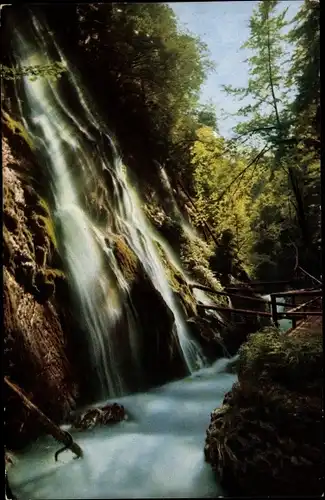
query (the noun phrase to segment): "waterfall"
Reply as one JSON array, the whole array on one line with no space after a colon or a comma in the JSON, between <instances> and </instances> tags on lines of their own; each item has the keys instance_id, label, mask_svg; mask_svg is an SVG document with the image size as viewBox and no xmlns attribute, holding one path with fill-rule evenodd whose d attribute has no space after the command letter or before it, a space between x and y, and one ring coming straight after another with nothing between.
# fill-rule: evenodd
<instances>
[{"instance_id":1,"label":"waterfall","mask_svg":"<svg viewBox=\"0 0 325 500\"><path fill-rule=\"evenodd\" d=\"M165 168L161 165L159 165L160 169L160 175L162 183L166 190L170 199L172 206L173 215L180 223L184 232L189 239L193 240L199 236L195 228L189 224L189 223L184 217L184 216L179 208L178 204L175 198L173 190Z\"/></svg>"},{"instance_id":2,"label":"waterfall","mask_svg":"<svg viewBox=\"0 0 325 500\"><path fill-rule=\"evenodd\" d=\"M60 252L67 269L76 304L79 320L85 330L89 347L90 365L97 375L101 396L118 396L128 391L120 350L126 347L121 347L117 333L117 325L123 316L126 325L128 349L131 354L132 365L127 367L140 381L143 375L139 360L139 334L136 315L129 297L129 285L109 243L109 235L116 234L122 236L139 260L152 283L174 316L174 331L184 362L191 373L205 364L199 345L190 336L184 319L172 292L157 248L155 234L141 208L141 201L130 184L127 167L123 163L109 132L88 103L81 86L67 60L45 27L33 16L33 36L27 37L20 32L15 34L15 52L19 64L25 66L48 63L54 58L64 63L67 71L62 77L65 87L73 97L74 107L70 105L61 83L44 77L32 81L27 77L23 77L23 84L16 87L24 123L36 146L42 165L46 170L54 203L52 214L58 234ZM95 195L96 214L91 201Z\"/></svg>"}]
</instances>

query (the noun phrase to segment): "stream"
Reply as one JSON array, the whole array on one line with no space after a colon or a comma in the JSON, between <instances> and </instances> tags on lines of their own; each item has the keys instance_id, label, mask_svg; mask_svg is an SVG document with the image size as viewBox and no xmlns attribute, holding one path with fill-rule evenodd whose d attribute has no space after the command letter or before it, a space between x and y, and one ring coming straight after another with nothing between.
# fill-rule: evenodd
<instances>
[{"instance_id":1,"label":"stream","mask_svg":"<svg viewBox=\"0 0 325 500\"><path fill-rule=\"evenodd\" d=\"M221 358L210 367L201 369L187 378L151 390L145 393L139 393L109 400L123 404L130 415L129 419L113 426L97 427L92 430L72 433L74 438L84 451L84 459L74 459L73 454L68 450L60 454L58 462L54 461L54 454L61 446L50 436L43 437L16 455L16 464L7 471L13 492L21 500L35 499L102 498L191 498L224 496L209 464L205 463L204 452L205 434L210 421L210 413L216 408L221 406L225 393L230 390L237 376L227 372L227 366L233 359ZM108 401L100 401L100 405Z\"/></svg>"}]
</instances>

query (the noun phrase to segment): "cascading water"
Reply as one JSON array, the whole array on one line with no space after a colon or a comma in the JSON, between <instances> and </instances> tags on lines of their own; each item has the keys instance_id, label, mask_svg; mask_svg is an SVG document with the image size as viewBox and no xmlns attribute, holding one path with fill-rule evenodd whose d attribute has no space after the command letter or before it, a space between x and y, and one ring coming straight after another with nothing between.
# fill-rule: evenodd
<instances>
[{"instance_id":1,"label":"cascading water","mask_svg":"<svg viewBox=\"0 0 325 500\"><path fill-rule=\"evenodd\" d=\"M54 201L53 217L59 232L60 248L69 273L80 317L80 321L87 332L91 362L99 380L101 396L117 396L126 392L123 369L121 368L119 342L116 333L116 326L124 314L128 334L128 345L131 355L134 375L141 379L141 368L138 362L137 322L132 305L128 299L129 287L109 245L107 236L113 232L122 235L138 258L156 290L160 293L174 317L174 332L189 372L193 372L204 364L204 358L197 343L191 339L180 311L169 286L165 271L156 247L154 234L142 211L140 201L129 183L126 169L108 132L91 110L76 79L58 47L33 16L35 35L27 41L20 33L16 33L16 56L21 66L46 63L51 60L53 52L66 65L67 75L63 77L79 106L79 118L68 104L59 84L43 77L31 82L26 76L23 81L23 89L17 87L17 96L24 102L21 108L24 123L42 157L42 162L48 169ZM106 214L105 222L97 223L88 207L94 192L100 209ZM103 187L103 174L110 179L111 191ZM95 147L96 159L92 152Z\"/></svg>"}]
</instances>

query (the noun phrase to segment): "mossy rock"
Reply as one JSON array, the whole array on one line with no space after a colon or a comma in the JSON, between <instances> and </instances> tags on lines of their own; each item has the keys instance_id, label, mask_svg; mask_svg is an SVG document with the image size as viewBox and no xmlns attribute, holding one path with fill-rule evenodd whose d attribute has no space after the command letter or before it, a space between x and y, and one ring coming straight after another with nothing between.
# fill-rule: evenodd
<instances>
[{"instance_id":1,"label":"mossy rock","mask_svg":"<svg viewBox=\"0 0 325 500\"><path fill-rule=\"evenodd\" d=\"M211 246L204 242L201 238L197 237L190 238L189 236L184 237L180 253L182 262L185 268L192 278L202 284L216 291L222 291L223 288L210 268L209 259L212 253ZM223 303L225 299L221 297L212 296L213 300Z\"/></svg>"},{"instance_id":2,"label":"mossy rock","mask_svg":"<svg viewBox=\"0 0 325 500\"><path fill-rule=\"evenodd\" d=\"M66 278L64 272L58 269L41 269L36 272L34 279L34 287L36 288L35 292L37 297L39 301L44 302L51 298L55 294L57 282L65 281Z\"/></svg>"},{"instance_id":3,"label":"mossy rock","mask_svg":"<svg viewBox=\"0 0 325 500\"><path fill-rule=\"evenodd\" d=\"M161 227L156 226L160 234L167 240L171 247L179 252L184 236L184 232L182 227L179 222L174 220L167 216L166 218L160 226Z\"/></svg>"},{"instance_id":4,"label":"mossy rock","mask_svg":"<svg viewBox=\"0 0 325 500\"><path fill-rule=\"evenodd\" d=\"M34 240L36 245L42 246L46 241L46 236L48 236L55 249L59 248L58 247L55 231L54 225L51 216L45 216L38 214L34 214L32 218L33 220L32 224L35 232L35 238Z\"/></svg>"},{"instance_id":5,"label":"mossy rock","mask_svg":"<svg viewBox=\"0 0 325 500\"><path fill-rule=\"evenodd\" d=\"M321 482L322 474L322 400L323 378L323 348L321 336L314 338L290 337L270 329L251 336L246 344L241 347L237 364L239 380L225 396L222 408L212 412L211 423L207 432L205 451L206 460L211 463L227 493L232 496L320 496L323 491Z\"/></svg>"},{"instance_id":6,"label":"mossy rock","mask_svg":"<svg viewBox=\"0 0 325 500\"><path fill-rule=\"evenodd\" d=\"M58 244L56 236L54 223L52 217L50 216L46 216L48 217L43 217L43 222L44 220L45 224L46 232L49 237L51 242L56 250L58 249ZM38 217L42 217L43 216L40 216Z\"/></svg>"},{"instance_id":7,"label":"mossy rock","mask_svg":"<svg viewBox=\"0 0 325 500\"><path fill-rule=\"evenodd\" d=\"M11 134L19 136L29 147L32 151L34 147L32 139L22 123L16 120L8 113L3 110L2 111L2 115L1 119L3 124L11 133Z\"/></svg>"},{"instance_id":8,"label":"mossy rock","mask_svg":"<svg viewBox=\"0 0 325 500\"><path fill-rule=\"evenodd\" d=\"M39 195L31 185L25 185L24 188L25 205L24 210L24 214L27 220L27 225L30 230L35 247L38 246L48 246L48 238L55 250L58 247L54 223L48 201L43 197Z\"/></svg>"},{"instance_id":9,"label":"mossy rock","mask_svg":"<svg viewBox=\"0 0 325 500\"><path fill-rule=\"evenodd\" d=\"M196 307L196 301L192 292L185 278L179 270L171 263L166 255L164 250L160 244L156 242L157 249L164 266L164 268L167 274L167 279L177 301L181 306L184 310L186 316L192 316L197 314Z\"/></svg>"},{"instance_id":10,"label":"mossy rock","mask_svg":"<svg viewBox=\"0 0 325 500\"><path fill-rule=\"evenodd\" d=\"M322 375L322 339L316 336L304 337L287 336L274 328L267 328L262 331L250 336L247 343L240 347L238 365L239 374L247 379L265 378L277 383L283 384L288 387L301 390L307 385L310 391L310 384L320 384L320 378Z\"/></svg>"},{"instance_id":11,"label":"mossy rock","mask_svg":"<svg viewBox=\"0 0 325 500\"><path fill-rule=\"evenodd\" d=\"M138 270L138 260L132 249L128 246L124 239L120 236L115 235L111 237L112 243L112 249L116 259L123 274L125 278L128 283L132 283L136 278Z\"/></svg>"}]
</instances>

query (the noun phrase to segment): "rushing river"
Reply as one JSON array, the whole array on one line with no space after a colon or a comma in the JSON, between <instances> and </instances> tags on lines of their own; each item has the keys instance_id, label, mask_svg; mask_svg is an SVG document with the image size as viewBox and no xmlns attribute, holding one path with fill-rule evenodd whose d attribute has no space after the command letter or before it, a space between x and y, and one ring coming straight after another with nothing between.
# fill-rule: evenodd
<instances>
[{"instance_id":1,"label":"rushing river","mask_svg":"<svg viewBox=\"0 0 325 500\"><path fill-rule=\"evenodd\" d=\"M193 498L223 496L222 491L209 464L204 462L204 451L205 433L210 421L210 412L221 405L224 395L236 380L236 376L225 371L230 359L220 359L210 367L201 370L187 378L146 392L114 399L123 404L130 413L130 419L115 425L72 434L85 453L83 459L74 459L70 451L63 452L55 463L54 454L60 446L52 437L41 438L17 456L17 463L8 472L12 488L19 500L35 499L130 498Z\"/></svg>"}]
</instances>

